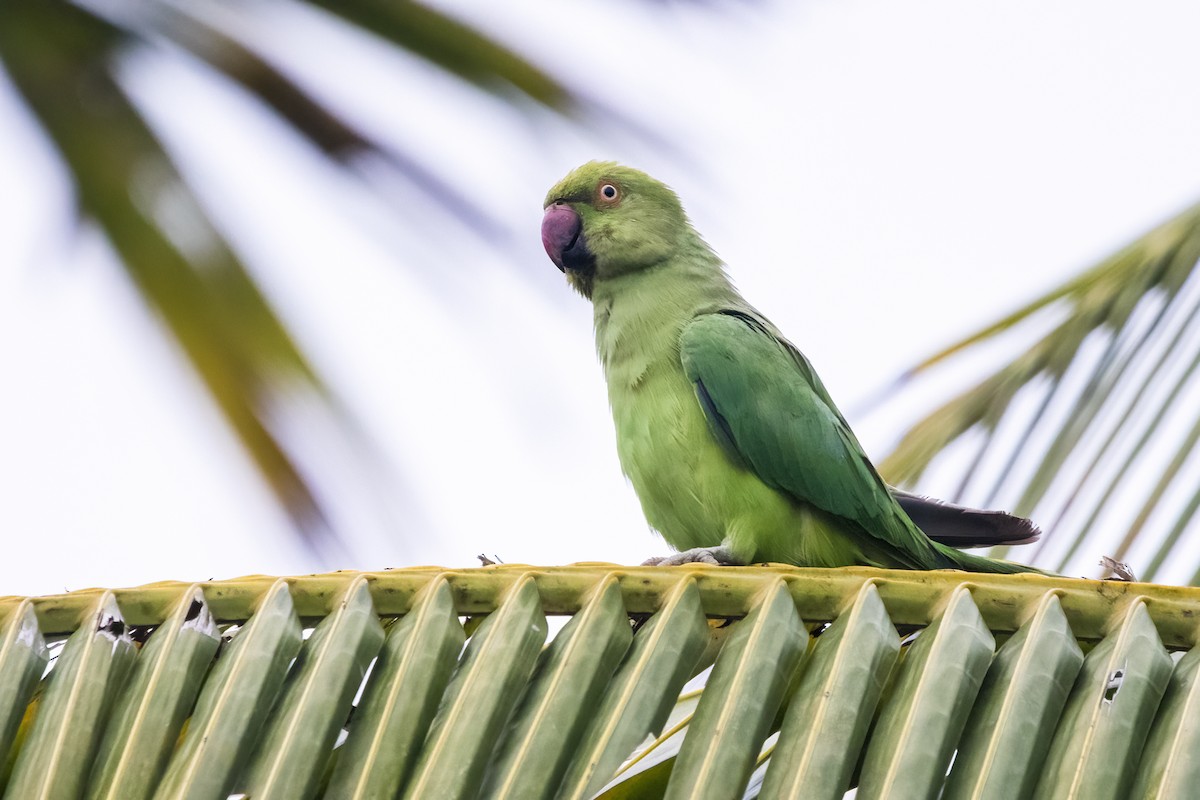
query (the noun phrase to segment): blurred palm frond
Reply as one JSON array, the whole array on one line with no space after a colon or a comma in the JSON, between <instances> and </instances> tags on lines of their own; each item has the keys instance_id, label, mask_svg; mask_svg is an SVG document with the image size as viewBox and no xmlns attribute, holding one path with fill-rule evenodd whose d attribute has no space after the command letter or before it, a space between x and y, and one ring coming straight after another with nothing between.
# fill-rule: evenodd
<instances>
[{"instance_id":1,"label":"blurred palm frond","mask_svg":"<svg viewBox=\"0 0 1200 800\"><path fill-rule=\"evenodd\" d=\"M312 552L328 554L337 541L310 472L287 447L277 416L283 404L299 402L332 420L334 429L353 432L353 420L307 357L171 157L140 108L124 90L114 66L121 52L143 45L198 58L283 119L294 132L344 167L355 154L381 157L420 192L472 228L486 234L494 229L488 216L413 155L368 134L275 66L267 55L217 22L216 4L130 4L119 2L72 3L61 0L13 0L0 6L0 64L56 151L73 185L78 218L98 227L114 248L131 283L172 336ZM347 23L404 49L483 90L519 95L562 114L577 107L571 91L512 51L443 14L416 3L318 2L311 4L333 24Z\"/></svg>"},{"instance_id":2,"label":"blurred palm frond","mask_svg":"<svg viewBox=\"0 0 1200 800\"><path fill-rule=\"evenodd\" d=\"M1158 227L1085 272L1015 312L923 361L901 378L901 387L934 372L935 368L1033 334L1034 341L988 375L911 426L881 466L882 473L899 485L915 485L942 454L972 448L959 480L956 501L987 506L1008 501L1016 513L1034 517L1047 533L1032 557L1039 565L1061 571L1072 565L1093 565L1101 553L1132 562L1140 579L1153 580L1167 559L1184 554L1177 546L1200 505L1200 476L1189 457L1200 436L1195 370L1200 364L1200 282L1195 269L1200 258L1200 208L1199 204ZM1200 558L1192 555L1188 569L1200 567Z\"/></svg>"}]
</instances>

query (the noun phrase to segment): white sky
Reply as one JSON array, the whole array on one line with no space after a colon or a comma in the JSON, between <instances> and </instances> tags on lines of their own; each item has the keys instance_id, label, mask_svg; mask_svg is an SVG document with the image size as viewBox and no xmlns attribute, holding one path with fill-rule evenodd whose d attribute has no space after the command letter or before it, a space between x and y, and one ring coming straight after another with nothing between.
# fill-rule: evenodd
<instances>
[{"instance_id":1,"label":"white sky","mask_svg":"<svg viewBox=\"0 0 1200 800\"><path fill-rule=\"evenodd\" d=\"M231 89L189 63L143 51L123 61L122 78L204 196L223 200L209 210L243 251L263 286L374 439L382 464L338 467L339 515L356 544L347 568L473 563L478 551L533 564L599 559L633 563L666 547L649 533L617 465L587 304L568 290L540 248L538 232L544 191L567 170L590 158L614 158L648 170L678 189L697 226L729 263L740 288L808 354L845 411L920 357L1047 289L1200 197L1200 102L1193 85L1200 68L1200 7L1193 3L1016 3L986 8L952 2L759 4L751 8L675 4L444 4L679 147L679 153L640 141L613 122L573 131L540 113L519 114L378 45L350 49L358 40L282 7L248 31L267 40L304 82L371 130L419 154L512 229L511 243L500 249L445 222L373 172L374 191L329 167ZM48 593L87 586L314 570L193 378L95 235L75 236L62 214L68 189L51 153L6 85L0 87L0 523L6 536L0 593ZM316 435L300 446L314 457L344 463L327 437ZM872 453L881 457L896 430L860 429Z\"/></svg>"}]
</instances>

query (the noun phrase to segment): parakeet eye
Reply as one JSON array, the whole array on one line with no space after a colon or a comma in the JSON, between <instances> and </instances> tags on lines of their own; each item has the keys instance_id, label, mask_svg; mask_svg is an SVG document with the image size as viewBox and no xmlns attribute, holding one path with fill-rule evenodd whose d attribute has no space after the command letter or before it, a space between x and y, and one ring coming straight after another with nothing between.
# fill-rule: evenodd
<instances>
[{"instance_id":1,"label":"parakeet eye","mask_svg":"<svg viewBox=\"0 0 1200 800\"><path fill-rule=\"evenodd\" d=\"M599 194L602 199L608 201L615 201L619 195L619 191L615 185L606 183L600 186L599 190Z\"/></svg>"}]
</instances>

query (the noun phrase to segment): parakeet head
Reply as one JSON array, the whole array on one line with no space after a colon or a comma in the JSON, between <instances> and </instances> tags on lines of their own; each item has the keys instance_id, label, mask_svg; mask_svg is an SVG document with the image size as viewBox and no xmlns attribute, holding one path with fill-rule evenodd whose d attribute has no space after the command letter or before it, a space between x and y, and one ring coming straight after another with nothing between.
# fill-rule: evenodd
<instances>
[{"instance_id":1,"label":"parakeet head","mask_svg":"<svg viewBox=\"0 0 1200 800\"><path fill-rule=\"evenodd\" d=\"M593 162L578 167L551 188L545 199L542 238L547 253L576 289L590 298L595 280L644 269L664 261L676 251L681 236L691 230L678 197L669 187L640 171L611 162Z\"/></svg>"}]
</instances>

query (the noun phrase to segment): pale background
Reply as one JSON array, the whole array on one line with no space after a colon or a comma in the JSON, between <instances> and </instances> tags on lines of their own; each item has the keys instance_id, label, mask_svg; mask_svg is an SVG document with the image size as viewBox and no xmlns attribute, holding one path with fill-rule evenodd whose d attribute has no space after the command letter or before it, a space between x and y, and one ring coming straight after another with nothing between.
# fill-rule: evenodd
<instances>
[{"instance_id":1,"label":"pale background","mask_svg":"<svg viewBox=\"0 0 1200 800\"><path fill-rule=\"evenodd\" d=\"M201 67L151 51L130 52L122 62L123 83L203 193L286 321L358 417L380 456L367 467L293 409L301 446L335 467L335 519L352 544L339 563L318 563L302 550L195 379L129 286L94 230L77 231L63 213L70 193L64 174L7 82L0 81L0 467L0 595L346 567L370 569L432 563L468 567L480 551L521 562L639 561L666 548L647 528L616 461L602 380L592 347L590 307L567 289L537 237L544 191L571 167L595 157L642 167L675 187L705 238L725 257L741 290L806 352L874 455L881 457L901 430L887 412L863 419L861 403L917 359L1055 285L1200 197L1199 5L1189 2L1008 4L840 2L685 5L624 2L443 4L612 110L575 128L542 111L519 111L350 32L331 37L320 22L281 3L248 20L305 83L374 131L394 135L503 221L512 234L501 244L470 234L388 186L338 174L267 116ZM656 132L657 144L633 133L622 117Z\"/></svg>"}]
</instances>

